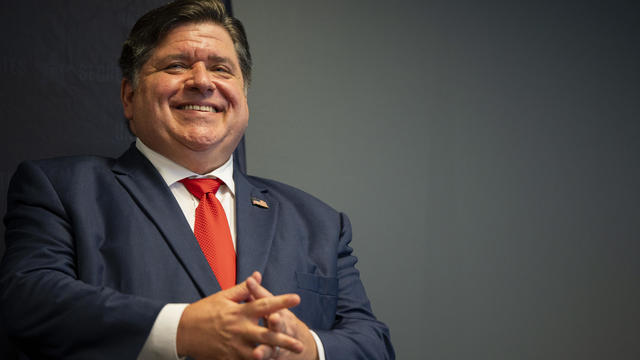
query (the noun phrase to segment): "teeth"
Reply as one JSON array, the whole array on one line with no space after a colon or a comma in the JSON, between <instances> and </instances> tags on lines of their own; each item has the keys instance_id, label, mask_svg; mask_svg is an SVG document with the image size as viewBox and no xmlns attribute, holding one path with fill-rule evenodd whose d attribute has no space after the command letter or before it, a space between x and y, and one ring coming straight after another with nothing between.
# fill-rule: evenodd
<instances>
[{"instance_id":1,"label":"teeth","mask_svg":"<svg viewBox=\"0 0 640 360\"><path fill-rule=\"evenodd\" d=\"M198 105L186 105L182 107L182 109L187 110L193 110L209 112L216 112L214 108L212 106Z\"/></svg>"}]
</instances>

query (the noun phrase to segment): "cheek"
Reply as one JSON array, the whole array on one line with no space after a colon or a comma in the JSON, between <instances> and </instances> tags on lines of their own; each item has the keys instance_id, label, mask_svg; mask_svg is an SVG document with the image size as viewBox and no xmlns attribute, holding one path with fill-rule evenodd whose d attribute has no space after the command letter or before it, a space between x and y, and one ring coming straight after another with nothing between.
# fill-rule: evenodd
<instances>
[{"instance_id":1,"label":"cheek","mask_svg":"<svg viewBox=\"0 0 640 360\"><path fill-rule=\"evenodd\" d=\"M231 105L236 108L242 107L246 107L246 97L244 93L244 89L242 84L237 81L227 81L213 80L216 87Z\"/></svg>"},{"instance_id":2,"label":"cheek","mask_svg":"<svg viewBox=\"0 0 640 360\"><path fill-rule=\"evenodd\" d=\"M167 97L164 92L168 90L165 86L160 86L152 87L147 85L147 86L139 88L135 101L134 115L133 119L134 126L140 131L145 131L144 129L152 129L161 123L170 114L167 114L168 107L167 102Z\"/></svg>"},{"instance_id":3,"label":"cheek","mask_svg":"<svg viewBox=\"0 0 640 360\"><path fill-rule=\"evenodd\" d=\"M155 86L155 91L157 96L165 98L174 94L180 89L180 83L181 83L178 79L170 78L164 78L163 80L158 82Z\"/></svg>"},{"instance_id":4,"label":"cheek","mask_svg":"<svg viewBox=\"0 0 640 360\"><path fill-rule=\"evenodd\" d=\"M141 94L147 103L147 108L151 109L164 106L168 103L170 98L179 91L179 87L178 82L169 78L163 78L149 83Z\"/></svg>"}]
</instances>

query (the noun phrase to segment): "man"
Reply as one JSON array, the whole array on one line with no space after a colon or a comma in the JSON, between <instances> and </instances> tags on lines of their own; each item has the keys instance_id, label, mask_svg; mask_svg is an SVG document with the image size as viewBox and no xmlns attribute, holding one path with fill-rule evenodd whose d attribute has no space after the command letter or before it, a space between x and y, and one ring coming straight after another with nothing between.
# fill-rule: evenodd
<instances>
[{"instance_id":1,"label":"man","mask_svg":"<svg viewBox=\"0 0 640 360\"><path fill-rule=\"evenodd\" d=\"M241 22L227 16L218 1L189 0L177 1L147 13L136 23L123 47L120 63L123 73L121 96L125 116L138 141L119 158L77 157L22 163L14 176L9 191L6 225L6 252L0 272L0 311L11 338L28 357L70 359L170 359L187 356L199 359L394 359L387 328L373 316L349 246L351 235L348 219L309 195L280 183L234 172L232 154L247 126L249 113L245 94L250 80L251 58ZM216 183L215 191L193 190L200 184Z\"/></svg>"}]
</instances>

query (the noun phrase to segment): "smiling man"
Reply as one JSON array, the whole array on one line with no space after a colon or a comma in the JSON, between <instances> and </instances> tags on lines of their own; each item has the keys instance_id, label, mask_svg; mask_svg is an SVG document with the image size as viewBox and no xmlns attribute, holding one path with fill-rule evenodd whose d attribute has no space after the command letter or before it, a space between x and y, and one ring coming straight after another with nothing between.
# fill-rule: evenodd
<instances>
[{"instance_id":1,"label":"smiling man","mask_svg":"<svg viewBox=\"0 0 640 360\"><path fill-rule=\"evenodd\" d=\"M247 125L249 115L245 91L245 80L230 35L222 26L209 22L181 24L168 33L164 39L155 48L149 58L132 80L124 79L122 83L122 97L125 115L129 119L132 132L146 145L172 161L200 174L211 171L226 162L238 143Z\"/></svg>"},{"instance_id":2,"label":"smiling man","mask_svg":"<svg viewBox=\"0 0 640 360\"><path fill-rule=\"evenodd\" d=\"M74 157L21 163L10 185L6 218L6 251L0 271L0 310L11 339L27 358L78 359L175 359L179 357L211 359L394 359L388 328L374 317L352 256L350 226L347 217L309 195L281 183L246 175L234 169L232 155L247 126L249 115L246 94L251 72L251 57L242 24L227 14L219 1L189 0L173 2L151 11L138 20L123 47L120 63L123 73L121 96L124 113L137 140L120 158Z\"/></svg>"}]
</instances>

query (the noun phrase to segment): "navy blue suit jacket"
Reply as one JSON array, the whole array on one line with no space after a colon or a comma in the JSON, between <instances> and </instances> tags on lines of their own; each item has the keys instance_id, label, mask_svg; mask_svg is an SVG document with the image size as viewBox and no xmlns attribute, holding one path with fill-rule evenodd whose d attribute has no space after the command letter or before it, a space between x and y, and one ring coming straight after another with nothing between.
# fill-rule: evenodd
<instances>
[{"instance_id":1,"label":"navy blue suit jacket","mask_svg":"<svg viewBox=\"0 0 640 360\"><path fill-rule=\"evenodd\" d=\"M141 348L160 309L168 302L192 302L219 291L220 287L173 195L151 163L133 146L118 159L91 157L74 157L23 163L19 167L10 185L6 218L6 251L0 274L0 313L10 337L27 356L34 358L87 359L134 359ZM256 270L263 273L263 285L273 293L298 293L303 301L292 311L321 337L328 359L383 359L394 358L387 327L374 318L350 249L351 231L348 218L307 194L281 183L245 175L236 170L237 278L240 282ZM266 201L268 208L252 205L252 198Z\"/></svg>"}]
</instances>

